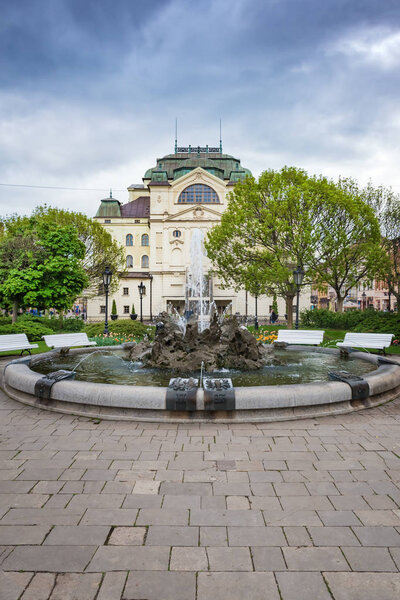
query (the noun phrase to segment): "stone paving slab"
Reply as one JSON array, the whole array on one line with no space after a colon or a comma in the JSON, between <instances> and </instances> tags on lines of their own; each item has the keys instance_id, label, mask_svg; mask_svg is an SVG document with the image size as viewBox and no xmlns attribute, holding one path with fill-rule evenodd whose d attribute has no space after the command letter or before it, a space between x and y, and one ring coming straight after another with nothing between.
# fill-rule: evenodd
<instances>
[{"instance_id":1,"label":"stone paving slab","mask_svg":"<svg viewBox=\"0 0 400 600\"><path fill-rule=\"evenodd\" d=\"M400 400L379 408L341 416L273 423L248 424L157 424L94 420L40 410L17 403L0 394L0 600L177 600L241 599L302 600L314 597L320 600L398 600L400 593Z\"/></svg>"}]
</instances>

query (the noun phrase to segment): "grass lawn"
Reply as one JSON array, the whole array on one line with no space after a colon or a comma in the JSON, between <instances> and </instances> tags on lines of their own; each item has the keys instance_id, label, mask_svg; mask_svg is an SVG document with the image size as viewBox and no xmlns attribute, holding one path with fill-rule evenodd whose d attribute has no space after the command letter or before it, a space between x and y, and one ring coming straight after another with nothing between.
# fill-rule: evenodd
<instances>
[{"instance_id":1,"label":"grass lawn","mask_svg":"<svg viewBox=\"0 0 400 600\"><path fill-rule=\"evenodd\" d=\"M50 350L44 341L40 341L36 342L32 342L32 343L38 344L38 348L31 349L31 353L33 354L37 354L49 351ZM14 351L4 352L0 352L0 358L8 356L19 356L21 352L20 350L16 350ZM25 351L23 356L27 356L27 354Z\"/></svg>"}]
</instances>

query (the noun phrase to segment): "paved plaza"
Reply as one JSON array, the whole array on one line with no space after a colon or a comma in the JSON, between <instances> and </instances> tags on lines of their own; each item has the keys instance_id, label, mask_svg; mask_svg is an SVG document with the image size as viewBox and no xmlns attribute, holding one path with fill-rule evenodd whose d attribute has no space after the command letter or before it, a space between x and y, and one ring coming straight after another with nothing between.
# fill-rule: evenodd
<instances>
[{"instance_id":1,"label":"paved plaza","mask_svg":"<svg viewBox=\"0 0 400 600\"><path fill-rule=\"evenodd\" d=\"M0 392L1 443L0 448L0 600L242 600L333 600L394 600L400 598L400 400L379 408L348 415L268 424L205 424L181 425L102 421L39 410L14 402Z\"/></svg>"}]
</instances>

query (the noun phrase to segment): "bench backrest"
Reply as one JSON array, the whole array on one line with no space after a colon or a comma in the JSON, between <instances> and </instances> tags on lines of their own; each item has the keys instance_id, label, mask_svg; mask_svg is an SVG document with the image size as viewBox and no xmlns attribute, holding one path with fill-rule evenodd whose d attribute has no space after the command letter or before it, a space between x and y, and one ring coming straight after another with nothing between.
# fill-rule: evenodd
<instances>
[{"instance_id":1,"label":"bench backrest","mask_svg":"<svg viewBox=\"0 0 400 600\"><path fill-rule=\"evenodd\" d=\"M15 347L15 349L22 349L23 346L30 346L30 343L28 339L26 334L22 333L20 334L14 334L0 335L0 348L5 347L9 348L11 347Z\"/></svg>"},{"instance_id":2,"label":"bench backrest","mask_svg":"<svg viewBox=\"0 0 400 600\"><path fill-rule=\"evenodd\" d=\"M52 347L60 347L67 346L82 345L89 344L89 340L86 333L80 332L75 333L63 334L46 335L42 336L47 346Z\"/></svg>"},{"instance_id":3,"label":"bench backrest","mask_svg":"<svg viewBox=\"0 0 400 600\"><path fill-rule=\"evenodd\" d=\"M318 330L295 330L279 329L277 341L280 342L285 342L291 344L310 344L314 345L322 343L324 334L324 331Z\"/></svg>"},{"instance_id":4,"label":"bench backrest","mask_svg":"<svg viewBox=\"0 0 400 600\"><path fill-rule=\"evenodd\" d=\"M354 333L350 332L345 334L345 337L342 344L354 345L361 346L367 348L371 347L372 348L382 348L390 346L394 334L366 333Z\"/></svg>"}]
</instances>

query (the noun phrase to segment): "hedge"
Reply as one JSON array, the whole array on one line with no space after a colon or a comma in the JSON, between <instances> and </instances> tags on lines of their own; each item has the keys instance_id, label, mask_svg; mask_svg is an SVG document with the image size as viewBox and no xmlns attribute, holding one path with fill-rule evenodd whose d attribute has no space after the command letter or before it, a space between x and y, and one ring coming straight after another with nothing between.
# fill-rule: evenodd
<instances>
[{"instance_id":1,"label":"hedge","mask_svg":"<svg viewBox=\"0 0 400 600\"><path fill-rule=\"evenodd\" d=\"M53 330L57 332L78 332L83 330L84 324L82 318L78 317L74 317L61 319L57 317L41 317L38 315L27 314L27 313L18 317L17 322L33 322L38 323Z\"/></svg>"},{"instance_id":2,"label":"hedge","mask_svg":"<svg viewBox=\"0 0 400 600\"><path fill-rule=\"evenodd\" d=\"M139 337L143 337L144 335L149 333L148 327L139 321L125 319L118 321L110 321L108 327L110 332L126 335L133 335ZM104 322L99 323L90 323L85 326L84 331L87 333L88 337L94 337L103 334L104 328Z\"/></svg>"},{"instance_id":3,"label":"hedge","mask_svg":"<svg viewBox=\"0 0 400 600\"><path fill-rule=\"evenodd\" d=\"M21 333L25 333L30 342L41 341L43 335L49 335L53 334L53 330L49 328L44 326L40 323L32 322L25 321L25 322L20 321L13 324L4 325L0 326L0 335L14 334Z\"/></svg>"},{"instance_id":4,"label":"hedge","mask_svg":"<svg viewBox=\"0 0 400 600\"><path fill-rule=\"evenodd\" d=\"M338 329L357 332L388 333L393 333L396 339L400 339L400 313L393 313L376 311L369 309L362 311L349 311L341 313L336 313L325 309L303 310L301 316L301 326L313 328L332 329Z\"/></svg>"}]
</instances>

